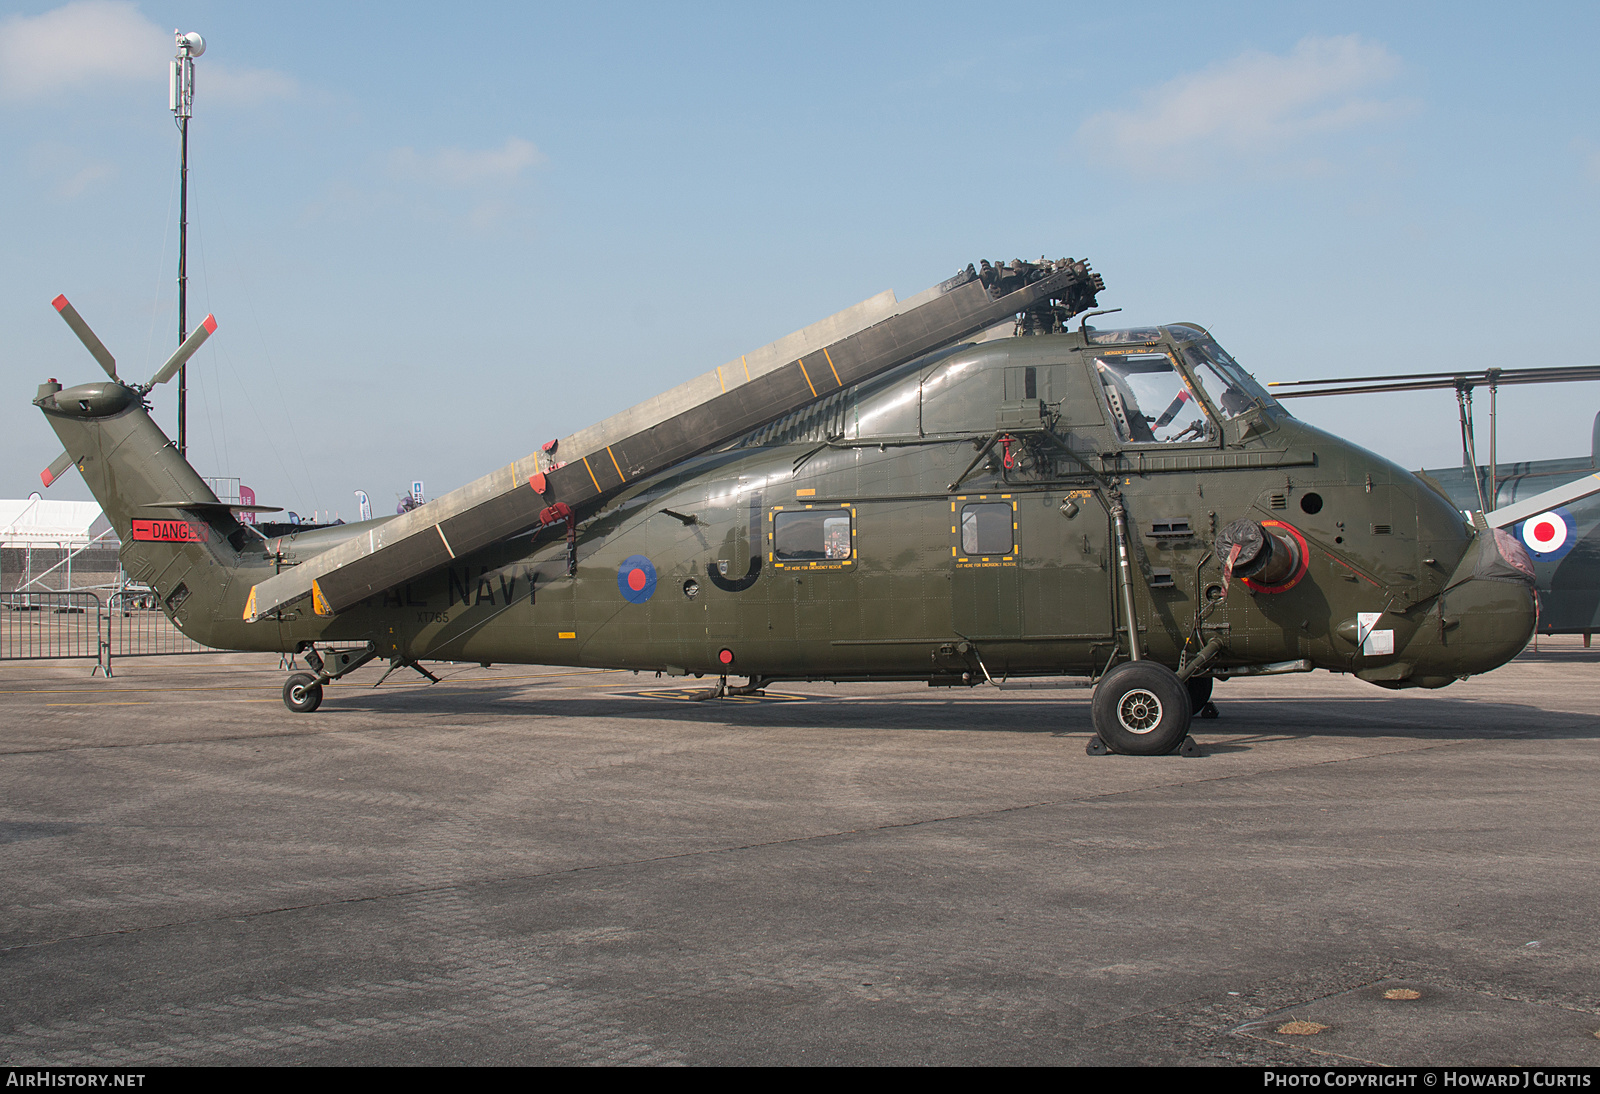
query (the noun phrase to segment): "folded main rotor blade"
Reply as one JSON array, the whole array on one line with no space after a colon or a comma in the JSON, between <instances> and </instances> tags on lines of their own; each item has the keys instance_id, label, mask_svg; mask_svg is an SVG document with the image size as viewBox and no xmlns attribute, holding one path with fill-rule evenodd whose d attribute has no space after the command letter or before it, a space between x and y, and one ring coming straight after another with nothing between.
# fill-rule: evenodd
<instances>
[{"instance_id":1,"label":"folded main rotor blade","mask_svg":"<svg viewBox=\"0 0 1600 1094\"><path fill-rule=\"evenodd\" d=\"M43 485L48 487L75 464L67 451L63 451L40 475Z\"/></svg>"},{"instance_id":2,"label":"folded main rotor blade","mask_svg":"<svg viewBox=\"0 0 1600 1094\"><path fill-rule=\"evenodd\" d=\"M54 307L114 382L120 382L117 375L115 359L63 294L56 297L52 302Z\"/></svg>"},{"instance_id":3,"label":"folded main rotor blade","mask_svg":"<svg viewBox=\"0 0 1600 1094\"><path fill-rule=\"evenodd\" d=\"M206 319L182 344L146 385L147 390L170 380L216 329L217 325L213 315L207 315Z\"/></svg>"}]
</instances>

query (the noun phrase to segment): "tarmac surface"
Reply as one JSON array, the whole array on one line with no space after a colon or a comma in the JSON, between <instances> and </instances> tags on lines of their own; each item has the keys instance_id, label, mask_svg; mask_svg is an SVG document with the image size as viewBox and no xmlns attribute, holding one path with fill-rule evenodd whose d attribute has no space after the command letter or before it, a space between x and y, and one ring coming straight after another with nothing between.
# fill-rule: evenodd
<instances>
[{"instance_id":1,"label":"tarmac surface","mask_svg":"<svg viewBox=\"0 0 1600 1094\"><path fill-rule=\"evenodd\" d=\"M1548 637L1505 669L1441 691L1392 693L1327 673L1219 684L1220 719L1194 722L1202 758L1087 757L1089 691L1069 686L951 692L910 685L780 685L762 698L685 701L682 682L620 672L440 665L441 685L362 672L332 687L315 715L285 711L274 654L120 659L115 679L90 678L88 662L0 662L0 1062L13 1065L262 1064L1600 1064L1600 651Z\"/></svg>"}]
</instances>

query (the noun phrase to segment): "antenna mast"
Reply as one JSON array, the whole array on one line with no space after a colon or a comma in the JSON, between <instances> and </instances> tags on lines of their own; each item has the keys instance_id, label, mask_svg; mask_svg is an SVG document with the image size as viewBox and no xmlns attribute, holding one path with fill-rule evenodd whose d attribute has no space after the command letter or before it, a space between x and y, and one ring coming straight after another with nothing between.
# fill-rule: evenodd
<instances>
[{"instance_id":1,"label":"antenna mast","mask_svg":"<svg viewBox=\"0 0 1600 1094\"><path fill-rule=\"evenodd\" d=\"M196 32L182 33L175 30L176 54L169 67L169 105L181 134L180 175L180 233L178 267L178 344L182 345L187 336L186 315L186 234L187 227L188 133L194 94L194 59L205 52L204 39ZM186 364L179 369L178 404L178 454L186 459Z\"/></svg>"}]
</instances>

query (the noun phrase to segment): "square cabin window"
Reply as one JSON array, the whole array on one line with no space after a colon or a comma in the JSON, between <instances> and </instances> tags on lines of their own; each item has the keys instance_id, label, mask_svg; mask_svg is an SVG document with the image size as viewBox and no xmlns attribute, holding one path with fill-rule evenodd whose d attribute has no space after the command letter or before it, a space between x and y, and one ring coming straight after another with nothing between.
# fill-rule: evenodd
<instances>
[{"instance_id":1,"label":"square cabin window","mask_svg":"<svg viewBox=\"0 0 1600 1094\"><path fill-rule=\"evenodd\" d=\"M775 514L773 523L774 553L779 561L813 561L846 560L851 559L851 516L848 510L802 510Z\"/></svg>"},{"instance_id":2,"label":"square cabin window","mask_svg":"<svg viewBox=\"0 0 1600 1094\"><path fill-rule=\"evenodd\" d=\"M982 555L1007 555L1013 549L1013 509L1010 503L968 503L962 508L960 525L962 553L967 556Z\"/></svg>"}]
</instances>

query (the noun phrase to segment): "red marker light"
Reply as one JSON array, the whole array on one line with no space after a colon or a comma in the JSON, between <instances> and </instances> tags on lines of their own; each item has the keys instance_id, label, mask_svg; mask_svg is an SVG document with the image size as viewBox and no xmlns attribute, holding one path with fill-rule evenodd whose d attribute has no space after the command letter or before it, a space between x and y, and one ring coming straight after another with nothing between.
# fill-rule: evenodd
<instances>
[{"instance_id":1,"label":"red marker light","mask_svg":"<svg viewBox=\"0 0 1600 1094\"><path fill-rule=\"evenodd\" d=\"M718 657L720 662L724 665L731 665L734 660L734 654L730 649L724 648L719 653Z\"/></svg>"}]
</instances>

